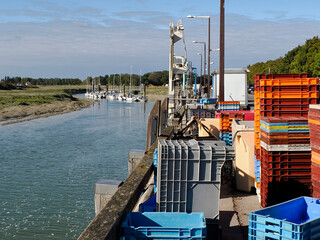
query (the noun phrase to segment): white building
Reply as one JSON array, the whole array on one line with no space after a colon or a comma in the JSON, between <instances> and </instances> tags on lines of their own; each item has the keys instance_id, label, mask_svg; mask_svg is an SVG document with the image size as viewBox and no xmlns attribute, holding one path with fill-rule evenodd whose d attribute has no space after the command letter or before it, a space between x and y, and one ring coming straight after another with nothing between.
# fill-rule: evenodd
<instances>
[{"instance_id":1,"label":"white building","mask_svg":"<svg viewBox=\"0 0 320 240\"><path fill-rule=\"evenodd\" d=\"M247 106L248 104L247 81L247 73L250 71L247 69L225 69L224 82L224 101L239 101L241 106ZM217 69L213 71L212 70L213 78L213 97L218 97L219 93L219 70Z\"/></svg>"}]
</instances>

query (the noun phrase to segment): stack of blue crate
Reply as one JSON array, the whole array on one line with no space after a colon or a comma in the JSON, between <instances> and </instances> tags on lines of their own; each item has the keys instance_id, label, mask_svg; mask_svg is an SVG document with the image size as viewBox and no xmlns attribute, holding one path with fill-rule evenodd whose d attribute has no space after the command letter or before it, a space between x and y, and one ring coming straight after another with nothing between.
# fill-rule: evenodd
<instances>
[{"instance_id":1,"label":"stack of blue crate","mask_svg":"<svg viewBox=\"0 0 320 240\"><path fill-rule=\"evenodd\" d=\"M157 169L158 153L158 148L156 148L154 152L153 158L154 172L154 191L156 194L157 190Z\"/></svg>"},{"instance_id":2,"label":"stack of blue crate","mask_svg":"<svg viewBox=\"0 0 320 240\"><path fill-rule=\"evenodd\" d=\"M240 102L238 101L219 101L218 104L218 110L221 111L239 111L240 109Z\"/></svg>"}]
</instances>

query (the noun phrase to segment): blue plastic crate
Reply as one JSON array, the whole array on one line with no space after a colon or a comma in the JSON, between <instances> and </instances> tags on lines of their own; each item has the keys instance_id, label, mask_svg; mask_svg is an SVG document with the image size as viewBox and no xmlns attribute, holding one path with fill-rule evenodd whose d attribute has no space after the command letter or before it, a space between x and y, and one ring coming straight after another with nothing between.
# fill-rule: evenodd
<instances>
[{"instance_id":1,"label":"blue plastic crate","mask_svg":"<svg viewBox=\"0 0 320 240\"><path fill-rule=\"evenodd\" d=\"M315 198L307 197L301 197L292 200L250 213L249 218L249 240L263 239L276 240L313 240L320 239L320 200Z\"/></svg>"},{"instance_id":2,"label":"blue plastic crate","mask_svg":"<svg viewBox=\"0 0 320 240\"><path fill-rule=\"evenodd\" d=\"M283 122L279 123L275 122L276 123L269 123L262 120L260 120L260 124L263 125L270 126L268 127L275 126L292 126L296 127L300 126L304 127L308 127L308 122L304 123L300 122L293 122L281 123Z\"/></svg>"},{"instance_id":3,"label":"blue plastic crate","mask_svg":"<svg viewBox=\"0 0 320 240\"><path fill-rule=\"evenodd\" d=\"M203 99L199 99L199 103L202 104L216 104L217 102L217 98L201 98Z\"/></svg>"},{"instance_id":4,"label":"blue plastic crate","mask_svg":"<svg viewBox=\"0 0 320 240\"><path fill-rule=\"evenodd\" d=\"M261 177L260 172L260 160L258 160L257 161L256 156L254 156L254 162L255 172L256 182L259 183L260 181L260 175Z\"/></svg>"},{"instance_id":5,"label":"blue plastic crate","mask_svg":"<svg viewBox=\"0 0 320 240\"><path fill-rule=\"evenodd\" d=\"M260 177L256 177L256 181L255 179L256 183L260 183Z\"/></svg>"},{"instance_id":6,"label":"blue plastic crate","mask_svg":"<svg viewBox=\"0 0 320 240\"><path fill-rule=\"evenodd\" d=\"M232 139L232 133L219 133L220 140L221 139L233 140Z\"/></svg>"},{"instance_id":7,"label":"blue plastic crate","mask_svg":"<svg viewBox=\"0 0 320 240\"><path fill-rule=\"evenodd\" d=\"M260 126L260 129L268 133L279 132L289 133L289 132L291 133L292 132L296 133L301 132L309 132L309 129L302 128L282 129L281 128L277 129L268 129L262 126Z\"/></svg>"},{"instance_id":8,"label":"blue plastic crate","mask_svg":"<svg viewBox=\"0 0 320 240\"><path fill-rule=\"evenodd\" d=\"M219 108L219 111L223 112L224 111L238 111L241 109L239 108L226 108L222 107L224 108Z\"/></svg>"},{"instance_id":9,"label":"blue plastic crate","mask_svg":"<svg viewBox=\"0 0 320 240\"><path fill-rule=\"evenodd\" d=\"M219 111L239 111L240 109L240 104L218 104L218 107Z\"/></svg>"},{"instance_id":10,"label":"blue plastic crate","mask_svg":"<svg viewBox=\"0 0 320 240\"><path fill-rule=\"evenodd\" d=\"M139 205L139 212L155 212L156 210L156 195L155 193L152 197L143 203Z\"/></svg>"},{"instance_id":11,"label":"blue plastic crate","mask_svg":"<svg viewBox=\"0 0 320 240\"><path fill-rule=\"evenodd\" d=\"M219 133L220 138L221 136L226 137L230 137L231 136L232 138L232 132L229 132L225 133Z\"/></svg>"},{"instance_id":12,"label":"blue plastic crate","mask_svg":"<svg viewBox=\"0 0 320 240\"><path fill-rule=\"evenodd\" d=\"M142 213L138 212L132 212L127 214L126 218L123 222L121 226L121 240L146 239L195 239L193 240L202 239L206 239L206 233L207 233L204 215L204 213L182 213L172 212L168 213L160 212L146 212Z\"/></svg>"},{"instance_id":13,"label":"blue plastic crate","mask_svg":"<svg viewBox=\"0 0 320 240\"><path fill-rule=\"evenodd\" d=\"M157 147L154 151L153 158L153 164L156 168L157 166L158 153L158 149Z\"/></svg>"},{"instance_id":14,"label":"blue plastic crate","mask_svg":"<svg viewBox=\"0 0 320 240\"><path fill-rule=\"evenodd\" d=\"M231 140L232 142L232 136L220 136L220 139L227 140Z\"/></svg>"},{"instance_id":15,"label":"blue plastic crate","mask_svg":"<svg viewBox=\"0 0 320 240\"><path fill-rule=\"evenodd\" d=\"M232 146L232 132L227 132L229 133L219 133L219 139L223 141L225 141L226 145L228 146Z\"/></svg>"}]
</instances>

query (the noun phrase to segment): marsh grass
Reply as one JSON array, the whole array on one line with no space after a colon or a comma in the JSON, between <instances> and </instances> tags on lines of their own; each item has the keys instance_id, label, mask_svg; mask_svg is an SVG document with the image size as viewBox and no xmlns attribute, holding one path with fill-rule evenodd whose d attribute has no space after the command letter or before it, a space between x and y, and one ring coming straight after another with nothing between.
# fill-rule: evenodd
<instances>
[{"instance_id":1,"label":"marsh grass","mask_svg":"<svg viewBox=\"0 0 320 240\"><path fill-rule=\"evenodd\" d=\"M25 88L21 90L14 89L12 90L0 90L0 110L11 106L26 105L37 105L47 103L51 103L55 101L63 101L65 100L74 101L78 100L72 96L72 94L81 91L85 91L86 85L51 85L49 86L34 86ZM168 87L162 86L147 86L147 95L157 95L164 96L168 94Z\"/></svg>"},{"instance_id":2,"label":"marsh grass","mask_svg":"<svg viewBox=\"0 0 320 240\"><path fill-rule=\"evenodd\" d=\"M147 90L147 95L168 95L168 87L162 86L148 86L146 92Z\"/></svg>"},{"instance_id":3,"label":"marsh grass","mask_svg":"<svg viewBox=\"0 0 320 240\"><path fill-rule=\"evenodd\" d=\"M77 100L71 94L72 92L85 89L85 86L81 85L66 85L68 86L62 85L63 86L41 86L30 88L25 88L22 90L0 90L0 109L12 106L23 105L37 105L47 103L51 103L55 101L72 100Z\"/></svg>"}]
</instances>

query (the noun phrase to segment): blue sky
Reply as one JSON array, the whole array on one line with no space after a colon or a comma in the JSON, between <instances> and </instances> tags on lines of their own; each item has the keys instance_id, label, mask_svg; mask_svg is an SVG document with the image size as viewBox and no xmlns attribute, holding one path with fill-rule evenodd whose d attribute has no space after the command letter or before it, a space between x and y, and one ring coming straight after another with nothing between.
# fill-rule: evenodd
<instances>
[{"instance_id":1,"label":"blue sky","mask_svg":"<svg viewBox=\"0 0 320 240\"><path fill-rule=\"evenodd\" d=\"M201 1L181 0L174 1L164 0L160 1L148 0L2 0L0 7L0 78L7 76L38 77L78 77L83 80L88 76L95 76L116 73L129 73L132 64L134 73L155 71L168 69L169 39L168 35L170 22L176 23L181 19L185 29L184 33L188 52L188 59L196 67L200 67L200 57L196 54L204 52L201 44L192 44L192 40L201 41L207 41L207 19L187 19L186 15L211 15L211 48L218 48L219 35L219 0L205 0ZM315 0L283 0L279 1L273 0L264 1L254 0L225 0L226 10L226 67L245 67L256 62L278 58L299 44L304 44L305 40L318 35L320 31L320 16L318 12L320 2ZM213 68L217 68L219 63L218 52L214 51L212 55ZM182 45L179 41L176 47L176 55L184 55Z\"/></svg>"}]
</instances>

